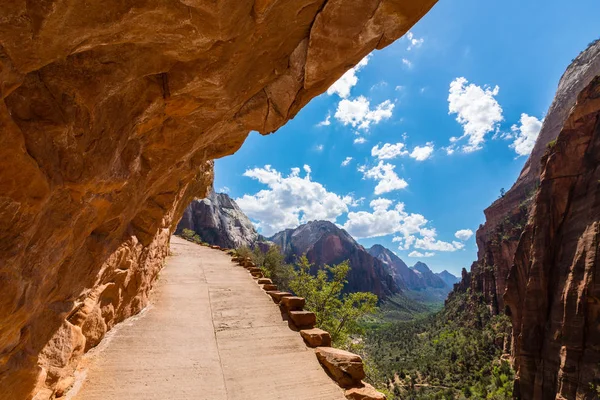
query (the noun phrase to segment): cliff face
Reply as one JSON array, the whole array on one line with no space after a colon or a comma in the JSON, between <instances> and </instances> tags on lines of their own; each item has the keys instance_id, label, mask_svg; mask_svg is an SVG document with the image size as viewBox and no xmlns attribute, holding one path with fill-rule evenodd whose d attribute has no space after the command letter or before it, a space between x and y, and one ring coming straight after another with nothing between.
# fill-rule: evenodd
<instances>
[{"instance_id":1,"label":"cliff face","mask_svg":"<svg viewBox=\"0 0 600 400\"><path fill-rule=\"evenodd\" d=\"M372 0L360 2L341 0L174 2L151 1L110 3L91 0L81 4L56 1L34 3L20 0L0 3L0 232L0 391L8 399L45 398L68 384L68 375L81 353L98 342L107 328L144 307L147 293L167 251L169 235L192 196L204 196L211 180L209 160L236 152L250 130L272 133L373 49L381 49L406 32L434 4L435 0Z\"/></svg>"},{"instance_id":2,"label":"cliff face","mask_svg":"<svg viewBox=\"0 0 600 400\"><path fill-rule=\"evenodd\" d=\"M205 199L194 199L185 210L182 217L177 226L176 233L180 233L185 229L190 229L194 231L206 242L213 245L217 245L226 248L238 248L244 246L251 247L258 241L259 236L251 222L238 206L236 202L224 193L219 193L211 192Z\"/></svg>"},{"instance_id":3,"label":"cliff face","mask_svg":"<svg viewBox=\"0 0 600 400\"><path fill-rule=\"evenodd\" d=\"M493 313L509 313L513 323L512 354L517 372L516 392L522 399L533 399L576 398L591 398L589 383L598 371L599 346L595 338L600 337L597 304L597 260L598 242L594 235L600 213L594 208L597 204L597 189L590 183L580 183L597 172L593 143L593 121L596 104L594 87L585 89L600 72L600 42L595 42L576 58L561 78L555 98L549 110L534 148L517 181L509 191L485 210L486 223L477 230L478 261L473 264L470 272L454 290L463 291L468 287L474 292L481 294Z\"/></svg>"},{"instance_id":4,"label":"cliff face","mask_svg":"<svg viewBox=\"0 0 600 400\"><path fill-rule=\"evenodd\" d=\"M351 292L364 291L372 292L382 299L399 292L399 288L382 261L372 256L345 231L328 221L312 221L295 229L288 229L278 233L269 239L281 248L288 262L294 262L296 258L305 254L310 262L316 266L327 265L335 265L348 259L351 269L347 278L348 282L346 289Z\"/></svg>"},{"instance_id":5,"label":"cliff face","mask_svg":"<svg viewBox=\"0 0 600 400\"><path fill-rule=\"evenodd\" d=\"M477 230L478 260L472 267L472 289L483 294L494 313L504 312L505 307L503 296L506 290L506 279L513 262L518 243L530 213L533 198L538 187L543 156L549 143L556 139L576 101L578 95L600 71L600 41L597 41L576 57L560 79L556 94L545 118L534 148L515 184L500 198L484 211L487 222Z\"/></svg>"},{"instance_id":6,"label":"cliff face","mask_svg":"<svg viewBox=\"0 0 600 400\"><path fill-rule=\"evenodd\" d=\"M600 76L579 94L577 102L554 145L543 159L544 166L541 176L540 188L536 196L530 219L521 237L509 276L505 299L513 322L514 356L517 377L516 390L523 398L548 399L594 399L590 384L600 384Z\"/></svg>"}]
</instances>

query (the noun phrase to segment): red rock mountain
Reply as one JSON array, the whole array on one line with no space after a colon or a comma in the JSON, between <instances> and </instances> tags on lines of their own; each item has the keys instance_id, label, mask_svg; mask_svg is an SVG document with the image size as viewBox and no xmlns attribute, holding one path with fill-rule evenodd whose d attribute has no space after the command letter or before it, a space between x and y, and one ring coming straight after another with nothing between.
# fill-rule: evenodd
<instances>
[{"instance_id":1,"label":"red rock mountain","mask_svg":"<svg viewBox=\"0 0 600 400\"><path fill-rule=\"evenodd\" d=\"M96 344L118 322L142 309L167 252L170 235L192 197L204 197L212 183L212 160L236 152L252 129L264 134L273 133L312 99L333 84L342 74L375 49L382 49L407 32L433 5L436 0L335 0L137 1L111 2L92 0L82 2L13 0L0 2L0 314L0 396L4 399L51 398L57 386L66 385L82 353Z\"/></svg>"},{"instance_id":2,"label":"red rock mountain","mask_svg":"<svg viewBox=\"0 0 600 400\"><path fill-rule=\"evenodd\" d=\"M383 262L369 254L364 247L357 243L346 231L327 221L312 221L295 229L288 229L276 234L269 239L281 248L288 262L292 262L301 255L306 254L309 261L316 266L337 264L349 259L351 269L348 276L347 290L351 292L362 291L372 292L382 299L401 291Z\"/></svg>"},{"instance_id":3,"label":"red rock mountain","mask_svg":"<svg viewBox=\"0 0 600 400\"><path fill-rule=\"evenodd\" d=\"M513 327L512 357L516 371L515 396L522 399L597 399L591 385L600 385L600 272L599 248L600 192L599 184L600 124L600 42L596 41L578 56L568 68L560 81L555 98L544 121L536 144L517 181L507 193L485 210L486 223L477 230L478 260L472 265L470 273L463 272L463 278L456 290L470 289L475 293L482 293L493 313L505 312L511 316Z\"/></svg>"}]
</instances>

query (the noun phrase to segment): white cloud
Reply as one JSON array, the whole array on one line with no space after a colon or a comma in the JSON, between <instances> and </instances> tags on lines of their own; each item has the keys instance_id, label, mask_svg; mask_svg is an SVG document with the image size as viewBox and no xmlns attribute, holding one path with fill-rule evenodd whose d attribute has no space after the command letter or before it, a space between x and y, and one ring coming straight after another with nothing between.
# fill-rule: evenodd
<instances>
[{"instance_id":1,"label":"white cloud","mask_svg":"<svg viewBox=\"0 0 600 400\"><path fill-rule=\"evenodd\" d=\"M452 81L450 85L448 100L449 104L449 114L457 114L456 120L463 126L464 133L462 137L456 140L467 138L467 144L462 146L463 152L472 152L481 149L484 142L486 134L498 128L498 124L503 120L502 109L494 97L499 94L499 87L495 86L493 89L487 86L481 87L468 82L464 77L459 77Z\"/></svg>"},{"instance_id":2,"label":"white cloud","mask_svg":"<svg viewBox=\"0 0 600 400\"><path fill-rule=\"evenodd\" d=\"M322 144L320 144L316 146L315 149L318 152L322 152L324 149L324 145Z\"/></svg>"},{"instance_id":3,"label":"white cloud","mask_svg":"<svg viewBox=\"0 0 600 400\"><path fill-rule=\"evenodd\" d=\"M429 158L432 154L434 150L434 146L432 142L428 142L425 146L416 146L410 154L410 157L413 158L417 161L423 161Z\"/></svg>"},{"instance_id":4,"label":"white cloud","mask_svg":"<svg viewBox=\"0 0 600 400\"><path fill-rule=\"evenodd\" d=\"M456 231L455 236L456 238L460 240L465 241L469 240L473 235L473 231L469 229L464 229Z\"/></svg>"},{"instance_id":5,"label":"white cloud","mask_svg":"<svg viewBox=\"0 0 600 400\"><path fill-rule=\"evenodd\" d=\"M370 89L371 91L386 87L388 86L388 83L385 81L381 81L378 83L373 85Z\"/></svg>"},{"instance_id":6,"label":"white cloud","mask_svg":"<svg viewBox=\"0 0 600 400\"><path fill-rule=\"evenodd\" d=\"M422 258L431 257L435 256L435 253L431 252L427 252L423 253L417 251L413 251L407 255L410 257L415 258Z\"/></svg>"},{"instance_id":7,"label":"white cloud","mask_svg":"<svg viewBox=\"0 0 600 400\"><path fill-rule=\"evenodd\" d=\"M219 188L218 191L220 193L229 193L231 189L226 186Z\"/></svg>"},{"instance_id":8,"label":"white cloud","mask_svg":"<svg viewBox=\"0 0 600 400\"><path fill-rule=\"evenodd\" d=\"M344 73L327 91L328 95L338 94L341 98L345 98L349 97L352 86L353 87L358 83L358 79L355 73L367 65L370 57L370 55L368 55L360 61L357 65Z\"/></svg>"},{"instance_id":9,"label":"white cloud","mask_svg":"<svg viewBox=\"0 0 600 400\"><path fill-rule=\"evenodd\" d=\"M347 157L342 161L341 166L345 166L349 165L353 158L354 157Z\"/></svg>"},{"instance_id":10,"label":"white cloud","mask_svg":"<svg viewBox=\"0 0 600 400\"><path fill-rule=\"evenodd\" d=\"M409 51L413 48L417 48L419 47L423 44L424 40L423 38L416 38L413 33L410 30L405 36L409 42L407 49Z\"/></svg>"},{"instance_id":11,"label":"white cloud","mask_svg":"<svg viewBox=\"0 0 600 400\"><path fill-rule=\"evenodd\" d=\"M353 143L356 144L362 144L366 143L366 139L363 137L358 137L354 139Z\"/></svg>"},{"instance_id":12,"label":"white cloud","mask_svg":"<svg viewBox=\"0 0 600 400\"><path fill-rule=\"evenodd\" d=\"M257 225L263 235L269 236L283 229L296 227L300 224L312 220L327 220L335 222L338 217L348 211L349 207L359 203L351 195L341 196L328 191L322 184L311 180L310 174L311 170L310 165L303 165L306 176L300 177L300 168L293 168L288 176L284 176L268 164L264 167L246 170L244 176L254 179L268 187L268 189L261 190L253 195L247 194L235 200L246 215L253 220L258 221Z\"/></svg>"},{"instance_id":13,"label":"white cloud","mask_svg":"<svg viewBox=\"0 0 600 400\"><path fill-rule=\"evenodd\" d=\"M401 85L397 85L395 88L396 91L402 91L406 88L405 87Z\"/></svg>"},{"instance_id":14,"label":"white cloud","mask_svg":"<svg viewBox=\"0 0 600 400\"><path fill-rule=\"evenodd\" d=\"M424 236L423 238L419 238L415 240L414 247L418 249L434 251L451 252L461 249L465 246L459 242L453 242L451 243L436 239L435 240L435 236Z\"/></svg>"},{"instance_id":15,"label":"white cloud","mask_svg":"<svg viewBox=\"0 0 600 400\"><path fill-rule=\"evenodd\" d=\"M412 68L412 62L405 58L402 58L402 63L408 68Z\"/></svg>"},{"instance_id":16,"label":"white cloud","mask_svg":"<svg viewBox=\"0 0 600 400\"><path fill-rule=\"evenodd\" d=\"M398 177L394 170L395 166L380 160L378 165L369 169L365 165L359 166L358 171L363 173L363 179L372 179L378 181L378 183L373 191L377 195L406 188L409 184L403 179Z\"/></svg>"},{"instance_id":17,"label":"white cloud","mask_svg":"<svg viewBox=\"0 0 600 400\"><path fill-rule=\"evenodd\" d=\"M371 109L369 100L363 96L360 96L353 100L344 99L339 102L334 117L345 125L350 125L354 128L368 130L371 124L377 124L383 120L391 118L394 105L389 99L377 105L374 109Z\"/></svg>"},{"instance_id":18,"label":"white cloud","mask_svg":"<svg viewBox=\"0 0 600 400\"><path fill-rule=\"evenodd\" d=\"M331 123L330 118L331 120L331 116L329 112L325 119L317 124L317 126L329 126Z\"/></svg>"},{"instance_id":19,"label":"white cloud","mask_svg":"<svg viewBox=\"0 0 600 400\"><path fill-rule=\"evenodd\" d=\"M371 155L381 160L387 159L391 159L408 154L408 151L404 149L406 147L404 143L398 143L394 144L386 143L379 149L379 145L374 146L371 151Z\"/></svg>"},{"instance_id":20,"label":"white cloud","mask_svg":"<svg viewBox=\"0 0 600 400\"><path fill-rule=\"evenodd\" d=\"M394 201L383 198L378 198L369 203L374 212L362 211L348 213L348 220L342 227L352 235L357 238L364 238L377 237L402 232L408 235L419 231L423 224L427 224L427 220L420 214L410 214L405 211L403 203L398 203L394 208L390 209Z\"/></svg>"},{"instance_id":21,"label":"white cloud","mask_svg":"<svg viewBox=\"0 0 600 400\"><path fill-rule=\"evenodd\" d=\"M530 154L534 146L542 126L542 122L535 117L522 113L520 120L520 126L514 125L512 126L511 130L514 134L516 138L514 142L510 146L520 156L525 156Z\"/></svg>"}]
</instances>

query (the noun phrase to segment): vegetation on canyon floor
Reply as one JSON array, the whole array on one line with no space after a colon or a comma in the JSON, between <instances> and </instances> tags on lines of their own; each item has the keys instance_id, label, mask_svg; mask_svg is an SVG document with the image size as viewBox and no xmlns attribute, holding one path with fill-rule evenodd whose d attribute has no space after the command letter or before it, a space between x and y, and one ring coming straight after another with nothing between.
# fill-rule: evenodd
<instances>
[{"instance_id":1,"label":"vegetation on canyon floor","mask_svg":"<svg viewBox=\"0 0 600 400\"><path fill-rule=\"evenodd\" d=\"M394 321L371 326L365 338L365 351L368 357L375 362L377 369L386 372L379 378L379 386L387 385L397 399L508 399L512 398L512 391L514 375L509 363L501 358L502 354L510 333L510 322L507 316L493 316L479 297L468 291L464 293L455 293L440 312L419 317L411 321Z\"/></svg>"}]
</instances>

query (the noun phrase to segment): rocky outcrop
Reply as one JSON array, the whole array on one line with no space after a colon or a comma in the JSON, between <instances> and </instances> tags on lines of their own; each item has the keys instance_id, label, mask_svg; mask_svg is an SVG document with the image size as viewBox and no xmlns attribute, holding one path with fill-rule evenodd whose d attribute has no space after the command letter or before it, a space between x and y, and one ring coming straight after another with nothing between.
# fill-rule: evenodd
<instances>
[{"instance_id":1,"label":"rocky outcrop","mask_svg":"<svg viewBox=\"0 0 600 400\"><path fill-rule=\"evenodd\" d=\"M539 190L536 195L531 215L517 247L513 265L510 271L505 299L513 324L514 347L513 356L517 374L516 393L524 399L560 398L565 399L593 399L597 393L589 386L600 383L600 272L600 75L580 93L576 104L556 141L544 157Z\"/></svg>"},{"instance_id":2,"label":"rocky outcrop","mask_svg":"<svg viewBox=\"0 0 600 400\"><path fill-rule=\"evenodd\" d=\"M505 312L510 315L513 323L512 355L517 373L515 392L521 399L592 398L590 385L598 374L598 356L600 348L593 338L599 337L597 302L597 287L593 277L597 275L597 239L592 238L599 214L594 208L597 198L594 185L581 190L581 179L596 172L592 135L596 91L586 87L600 72L600 42L596 41L576 58L561 78L555 98L544 121L536 144L517 181L509 191L485 210L486 223L477 230L478 259L454 290L463 292L469 289L476 296L481 295L494 314ZM569 169L576 169L579 164L579 170L571 174ZM589 148L583 144L587 139Z\"/></svg>"},{"instance_id":3,"label":"rocky outcrop","mask_svg":"<svg viewBox=\"0 0 600 400\"><path fill-rule=\"evenodd\" d=\"M324 265L334 265L348 260L351 268L347 276L348 283L344 289L350 292L367 291L375 294L382 299L400 291L393 278L388 272L383 262L372 256L344 230L327 221L312 221L295 229L288 229L278 233L269 239L281 248L288 262L293 262L305 253L310 263L317 267Z\"/></svg>"},{"instance_id":4,"label":"rocky outcrop","mask_svg":"<svg viewBox=\"0 0 600 400\"><path fill-rule=\"evenodd\" d=\"M17 0L0 4L0 186L0 394L7 398L47 397L72 367L81 351L98 340L99 332L140 309L165 256L170 233L190 198L203 196L210 185L208 160L231 154L240 147L250 129L269 134L293 117L310 99L326 90L336 79L374 49L383 48L405 33L436 2L432 0L378 0L361 2L338 0L107 3L93 0L80 4L59 1L36 3Z\"/></svg>"},{"instance_id":5,"label":"rocky outcrop","mask_svg":"<svg viewBox=\"0 0 600 400\"><path fill-rule=\"evenodd\" d=\"M177 226L176 233L181 234L185 228L195 231L204 242L226 248L238 248L244 246L251 247L258 241L259 236L250 220L227 194L211 192L205 199L194 199L185 210L182 217Z\"/></svg>"},{"instance_id":6,"label":"rocky outcrop","mask_svg":"<svg viewBox=\"0 0 600 400\"><path fill-rule=\"evenodd\" d=\"M486 222L477 230L478 260L471 269L472 277L472 290L483 294L493 313L502 313L505 308L503 296L506 291L506 280L513 262L518 243L530 213L533 198L539 185L540 172L543 164L542 157L548 146L555 140L575 103L579 93L596 75L600 74L600 41L596 41L574 59L561 78L553 101L545 118L534 148L515 184L501 197L485 210Z\"/></svg>"}]
</instances>

